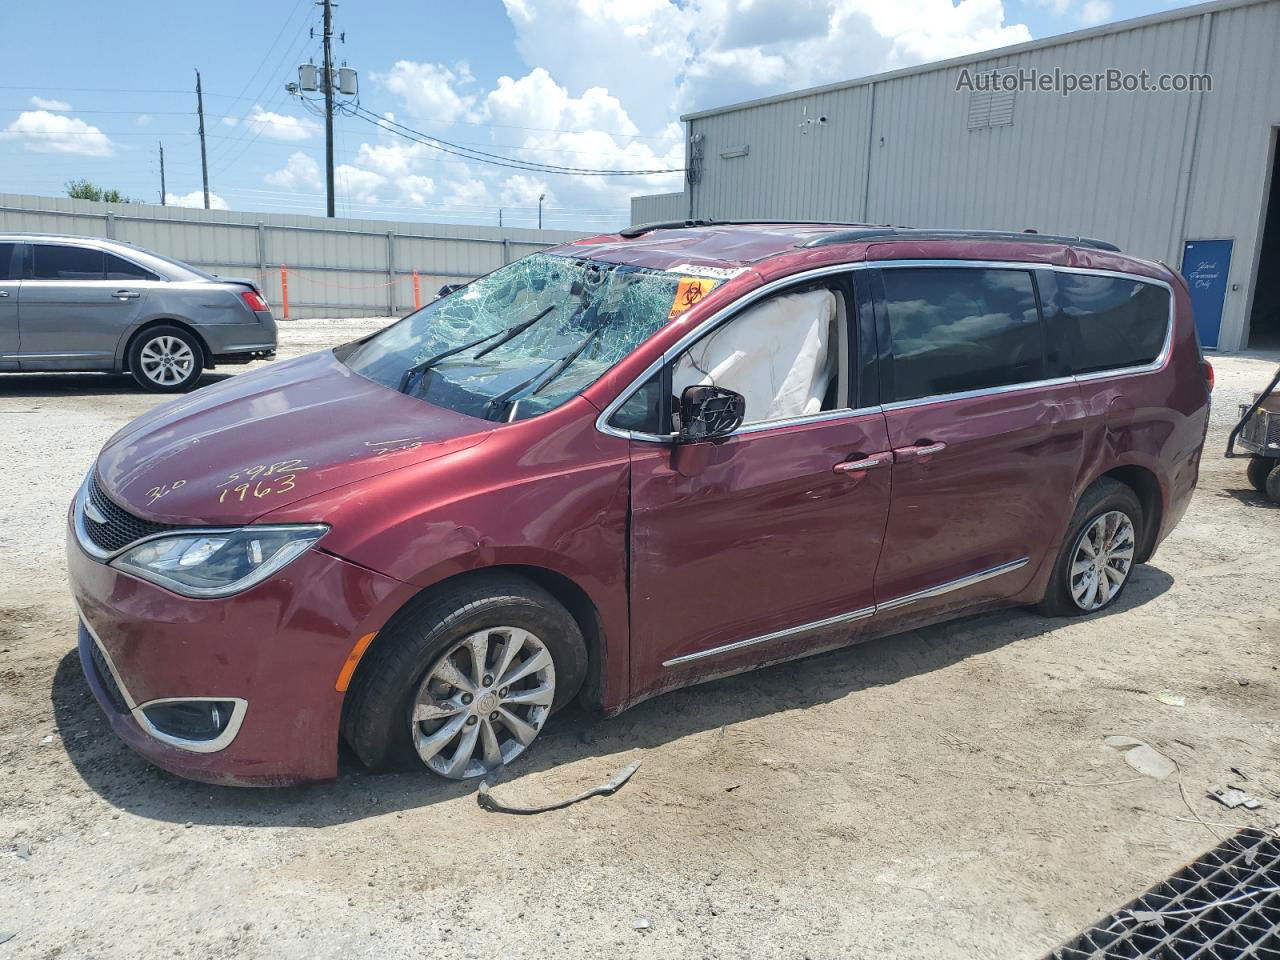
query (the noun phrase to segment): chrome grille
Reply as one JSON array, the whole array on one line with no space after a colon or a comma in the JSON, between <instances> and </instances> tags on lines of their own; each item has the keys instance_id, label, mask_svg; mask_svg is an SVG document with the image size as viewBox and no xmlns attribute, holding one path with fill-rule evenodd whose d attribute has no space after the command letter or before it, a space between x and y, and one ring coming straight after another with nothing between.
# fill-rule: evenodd
<instances>
[{"instance_id":1,"label":"chrome grille","mask_svg":"<svg viewBox=\"0 0 1280 960\"><path fill-rule=\"evenodd\" d=\"M99 550L110 553L117 551L141 538L174 529L172 525L150 522L134 516L107 497L98 484L96 474L90 477L87 493L88 504L94 509L84 511L81 519L85 533ZM94 511L106 521L100 523L93 515Z\"/></svg>"}]
</instances>

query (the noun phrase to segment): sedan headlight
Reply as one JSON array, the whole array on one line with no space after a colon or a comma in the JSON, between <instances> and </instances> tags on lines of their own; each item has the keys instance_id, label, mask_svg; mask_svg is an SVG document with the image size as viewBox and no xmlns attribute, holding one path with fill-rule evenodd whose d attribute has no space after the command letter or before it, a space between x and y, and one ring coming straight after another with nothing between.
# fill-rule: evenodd
<instances>
[{"instance_id":1,"label":"sedan headlight","mask_svg":"<svg viewBox=\"0 0 1280 960\"><path fill-rule=\"evenodd\" d=\"M329 528L324 525L268 526L188 532L150 539L127 550L110 561L111 565L185 596L196 598L224 597L248 589L286 566L319 540Z\"/></svg>"}]
</instances>

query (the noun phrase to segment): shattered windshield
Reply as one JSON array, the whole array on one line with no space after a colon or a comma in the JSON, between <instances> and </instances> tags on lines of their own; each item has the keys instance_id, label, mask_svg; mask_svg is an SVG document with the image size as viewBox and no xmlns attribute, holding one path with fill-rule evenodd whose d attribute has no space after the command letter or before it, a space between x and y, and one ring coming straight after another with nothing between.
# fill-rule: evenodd
<instances>
[{"instance_id":1,"label":"shattered windshield","mask_svg":"<svg viewBox=\"0 0 1280 960\"><path fill-rule=\"evenodd\" d=\"M504 421L525 419L554 408L579 393L680 311L676 296L689 281L677 274L539 252L508 265L431 304L366 341L339 351L339 358L356 373L432 403L486 419Z\"/></svg>"}]
</instances>

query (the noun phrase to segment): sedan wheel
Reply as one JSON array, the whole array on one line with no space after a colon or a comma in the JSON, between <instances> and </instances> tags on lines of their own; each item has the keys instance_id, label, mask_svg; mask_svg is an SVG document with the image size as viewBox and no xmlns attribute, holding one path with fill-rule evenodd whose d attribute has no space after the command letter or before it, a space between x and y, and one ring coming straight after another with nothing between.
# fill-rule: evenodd
<instances>
[{"instance_id":1,"label":"sedan wheel","mask_svg":"<svg viewBox=\"0 0 1280 960\"><path fill-rule=\"evenodd\" d=\"M1077 540L1072 556L1070 572L1070 593L1077 606L1084 611L1097 610L1108 604L1124 585L1132 568L1135 549L1135 533L1133 523L1124 512L1113 510L1100 515L1085 527Z\"/></svg>"},{"instance_id":2,"label":"sedan wheel","mask_svg":"<svg viewBox=\"0 0 1280 960\"><path fill-rule=\"evenodd\" d=\"M453 646L430 667L411 701L409 722L413 745L422 761L435 772L455 780L482 775L515 759L534 741L549 716L555 696L555 669L552 656L542 641L530 631L512 626L498 626L475 631Z\"/></svg>"},{"instance_id":3,"label":"sedan wheel","mask_svg":"<svg viewBox=\"0 0 1280 960\"><path fill-rule=\"evenodd\" d=\"M177 385L190 376L195 364L194 353L188 345L174 337L168 336L161 336L148 341L140 352L140 363L142 371L147 378L158 385L166 387Z\"/></svg>"}]
</instances>

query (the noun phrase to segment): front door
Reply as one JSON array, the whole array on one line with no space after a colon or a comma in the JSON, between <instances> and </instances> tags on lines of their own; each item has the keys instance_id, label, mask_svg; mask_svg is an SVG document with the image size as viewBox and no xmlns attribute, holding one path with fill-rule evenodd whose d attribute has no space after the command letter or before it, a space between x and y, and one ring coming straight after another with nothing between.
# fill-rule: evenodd
<instances>
[{"instance_id":1,"label":"front door","mask_svg":"<svg viewBox=\"0 0 1280 960\"><path fill-rule=\"evenodd\" d=\"M19 341L18 310L20 290L21 264L20 255L23 245L10 242L0 242L0 370L18 368Z\"/></svg>"},{"instance_id":2,"label":"front door","mask_svg":"<svg viewBox=\"0 0 1280 960\"><path fill-rule=\"evenodd\" d=\"M121 338L133 324L146 297L149 282L136 279L109 279L103 250L66 244L30 243L27 279L23 281L19 315L22 368L26 369L107 369L112 368Z\"/></svg>"},{"instance_id":3,"label":"front door","mask_svg":"<svg viewBox=\"0 0 1280 960\"><path fill-rule=\"evenodd\" d=\"M1065 360L1046 349L1030 270L941 267L883 268L876 305L882 339L893 351L881 380L889 441L894 453L892 504L876 584L880 620L928 618L945 609L1013 595L1025 587L1063 530L1073 508L1073 486L1083 455L1085 418L1078 387L1066 372Z\"/></svg>"},{"instance_id":4,"label":"front door","mask_svg":"<svg viewBox=\"0 0 1280 960\"><path fill-rule=\"evenodd\" d=\"M857 351L852 349L848 288L784 294L749 308L673 361L670 372L672 394L693 382L716 383L746 396L747 424L727 440L685 445L632 440L631 598L633 691L638 695L708 675L722 674L848 642L874 611L873 581L889 504L891 469L884 417L878 408L852 410Z\"/></svg>"}]
</instances>

